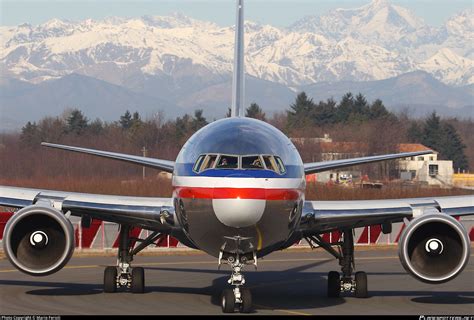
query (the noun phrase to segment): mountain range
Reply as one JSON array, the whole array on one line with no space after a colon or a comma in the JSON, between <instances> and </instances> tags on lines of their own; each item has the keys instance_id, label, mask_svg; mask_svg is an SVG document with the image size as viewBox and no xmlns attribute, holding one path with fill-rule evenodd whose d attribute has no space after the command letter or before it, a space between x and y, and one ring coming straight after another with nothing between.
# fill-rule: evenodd
<instances>
[{"instance_id":1,"label":"mountain range","mask_svg":"<svg viewBox=\"0 0 474 320\"><path fill-rule=\"evenodd\" d=\"M0 27L0 123L3 130L18 128L26 121L60 113L64 108L79 107L90 117L114 120L128 108L149 116L162 109L169 118L201 107L208 117L222 117L230 104L231 80L233 57L234 27L222 27L210 22L196 20L181 14L169 16L146 16L139 18L112 17L101 20L68 21L56 19L34 26L27 24ZM307 16L286 28L278 28L249 21L245 22L247 103L256 101L269 113L284 110L294 99L296 92L304 90L316 99L339 98L347 91L362 92L370 99L381 98L390 109L395 110L401 107L413 107L416 114L422 115L431 108L445 114L473 115L474 55L472 43L474 36L474 13L471 8L451 17L440 27L429 26L408 10L384 0L376 0L359 8L333 10L322 16Z\"/></svg>"}]
</instances>

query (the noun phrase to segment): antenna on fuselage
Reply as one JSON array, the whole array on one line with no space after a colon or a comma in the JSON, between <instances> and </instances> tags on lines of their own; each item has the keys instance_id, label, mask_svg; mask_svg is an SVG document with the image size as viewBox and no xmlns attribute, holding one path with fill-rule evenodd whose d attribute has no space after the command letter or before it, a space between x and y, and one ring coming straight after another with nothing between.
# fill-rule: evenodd
<instances>
[{"instance_id":1,"label":"antenna on fuselage","mask_svg":"<svg viewBox=\"0 0 474 320\"><path fill-rule=\"evenodd\" d=\"M232 93L232 100L231 117L244 117L244 101L245 97L244 92L245 88L244 77L244 0L237 0L235 35L234 62Z\"/></svg>"}]
</instances>

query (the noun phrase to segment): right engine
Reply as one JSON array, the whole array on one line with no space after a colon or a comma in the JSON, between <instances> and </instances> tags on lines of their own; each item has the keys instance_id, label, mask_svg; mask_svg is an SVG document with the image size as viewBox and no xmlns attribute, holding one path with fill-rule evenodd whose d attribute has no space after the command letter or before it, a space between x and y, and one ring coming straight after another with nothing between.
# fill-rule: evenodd
<instances>
[{"instance_id":1,"label":"right engine","mask_svg":"<svg viewBox=\"0 0 474 320\"><path fill-rule=\"evenodd\" d=\"M470 251L470 242L464 227L454 218L445 214L439 213L423 215L411 221L403 232L399 242L399 255L401 263L408 272L416 278L424 282L431 283L440 283L449 281L458 275L466 265L469 259Z\"/></svg>"},{"instance_id":2,"label":"right engine","mask_svg":"<svg viewBox=\"0 0 474 320\"><path fill-rule=\"evenodd\" d=\"M36 276L45 276L56 272L62 268L68 262L72 255L74 250L74 231L71 223L61 212L51 207L46 207L33 205L24 208L15 213L7 223L5 229L3 241L4 250L7 257L16 268L25 273Z\"/></svg>"}]
</instances>

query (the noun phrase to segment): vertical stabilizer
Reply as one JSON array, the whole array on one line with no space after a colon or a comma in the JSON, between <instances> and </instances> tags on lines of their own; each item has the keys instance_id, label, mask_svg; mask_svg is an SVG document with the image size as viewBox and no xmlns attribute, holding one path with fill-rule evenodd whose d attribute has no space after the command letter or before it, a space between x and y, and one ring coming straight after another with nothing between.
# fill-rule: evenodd
<instances>
[{"instance_id":1,"label":"vertical stabilizer","mask_svg":"<svg viewBox=\"0 0 474 320\"><path fill-rule=\"evenodd\" d=\"M244 98L245 100L244 91L245 87L244 86L244 0L237 0L235 35L234 69L233 72L232 99L231 117L244 117Z\"/></svg>"}]
</instances>

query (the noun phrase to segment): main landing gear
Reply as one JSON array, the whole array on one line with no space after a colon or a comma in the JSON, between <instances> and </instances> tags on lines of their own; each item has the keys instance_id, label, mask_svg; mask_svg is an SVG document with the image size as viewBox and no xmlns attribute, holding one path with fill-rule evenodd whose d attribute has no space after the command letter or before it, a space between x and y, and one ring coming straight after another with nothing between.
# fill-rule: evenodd
<instances>
[{"instance_id":1,"label":"main landing gear","mask_svg":"<svg viewBox=\"0 0 474 320\"><path fill-rule=\"evenodd\" d=\"M245 283L244 275L241 273L245 265L250 264L254 264L256 267L257 261L255 254L251 255L229 254L221 252L219 259L219 266L223 263L231 265L232 273L228 283L235 288L231 289L225 289L221 296L221 301L222 311L225 313L233 313L237 307L241 313L249 313L252 309L252 298L251 291L247 288L242 287Z\"/></svg>"},{"instance_id":2,"label":"main landing gear","mask_svg":"<svg viewBox=\"0 0 474 320\"><path fill-rule=\"evenodd\" d=\"M352 275L355 267L354 258L354 247L353 230L343 230L343 241L336 243L327 243L319 236L312 236L307 239L311 246L316 244L322 247L338 259L341 267L342 277L339 272L335 271L328 272L328 282L327 293L328 297L339 297L341 292L347 292L354 293L357 298L368 298L368 291L367 276L365 272L356 272L353 278ZM332 245L338 245L339 252L333 249Z\"/></svg>"},{"instance_id":3,"label":"main landing gear","mask_svg":"<svg viewBox=\"0 0 474 320\"><path fill-rule=\"evenodd\" d=\"M145 239L130 239L130 226L125 225L121 225L119 237L119 248L118 253L117 266L107 266L104 272L104 292L109 293L115 293L119 287L130 289L132 293L144 293L145 289L145 275L143 267L131 267L131 262L133 261L133 257L149 245L155 242L162 235L158 232L154 232ZM141 242L134 250L133 246L135 240Z\"/></svg>"}]
</instances>

